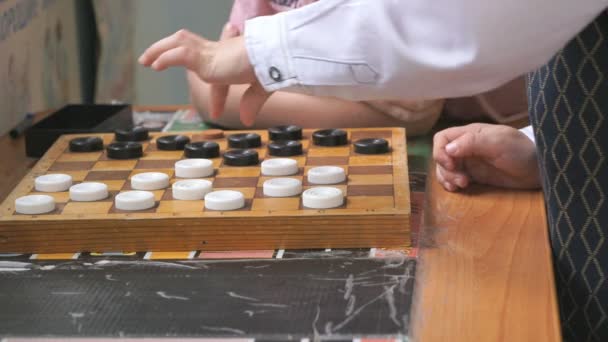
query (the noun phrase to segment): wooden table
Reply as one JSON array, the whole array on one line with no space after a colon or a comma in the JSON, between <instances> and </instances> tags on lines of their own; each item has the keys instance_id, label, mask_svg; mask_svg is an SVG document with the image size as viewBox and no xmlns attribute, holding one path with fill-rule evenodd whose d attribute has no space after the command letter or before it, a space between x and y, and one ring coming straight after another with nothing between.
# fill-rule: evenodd
<instances>
[{"instance_id":1,"label":"wooden table","mask_svg":"<svg viewBox=\"0 0 608 342\"><path fill-rule=\"evenodd\" d=\"M543 201L541 191L515 191L477 186L464 193L448 193L439 186L430 172L424 222L421 233L421 246L412 323L414 341L560 341L559 319ZM25 157L24 137L15 140L3 135L0 139L0 153L5 159L0 165L0 198L4 199L17 183L34 164L36 160Z\"/></svg>"},{"instance_id":2,"label":"wooden table","mask_svg":"<svg viewBox=\"0 0 608 342\"><path fill-rule=\"evenodd\" d=\"M413 334L416 341L561 341L558 311L542 191L515 191L476 185L464 193L448 193L435 181L434 172L429 173L426 213L421 235L421 256L418 264L413 319Z\"/></svg>"}]
</instances>

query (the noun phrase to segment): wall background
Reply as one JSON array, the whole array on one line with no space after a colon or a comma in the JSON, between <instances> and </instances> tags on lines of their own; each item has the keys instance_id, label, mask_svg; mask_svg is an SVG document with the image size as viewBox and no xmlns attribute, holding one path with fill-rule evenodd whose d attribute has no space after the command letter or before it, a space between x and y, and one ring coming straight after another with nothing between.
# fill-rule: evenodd
<instances>
[{"instance_id":1,"label":"wall background","mask_svg":"<svg viewBox=\"0 0 608 342\"><path fill-rule=\"evenodd\" d=\"M133 0L135 22L134 35L134 52L137 57L147 47L158 39L173 33L182 28L201 34L206 37L216 39L218 38L222 27L227 20L233 1L225 0L181 0L177 1L161 0ZM134 88L135 92L133 101L126 101L141 104L166 104L189 103L188 90L184 70L169 70L162 73L157 73L136 65L134 76Z\"/></svg>"},{"instance_id":2,"label":"wall background","mask_svg":"<svg viewBox=\"0 0 608 342\"><path fill-rule=\"evenodd\" d=\"M127 103L156 105L169 104L183 104L189 102L188 89L184 69L178 69L157 73L138 65L136 59L150 44L184 27L211 39L217 39L232 7L232 0L0 0L0 135L14 127L28 112L59 108L68 103L107 103L118 101Z\"/></svg>"},{"instance_id":3,"label":"wall background","mask_svg":"<svg viewBox=\"0 0 608 342\"><path fill-rule=\"evenodd\" d=\"M59 107L68 102L78 102L82 100L81 92L82 86L79 36L77 27L76 0L0 0L0 134L7 132L23 119L26 113Z\"/></svg>"}]
</instances>

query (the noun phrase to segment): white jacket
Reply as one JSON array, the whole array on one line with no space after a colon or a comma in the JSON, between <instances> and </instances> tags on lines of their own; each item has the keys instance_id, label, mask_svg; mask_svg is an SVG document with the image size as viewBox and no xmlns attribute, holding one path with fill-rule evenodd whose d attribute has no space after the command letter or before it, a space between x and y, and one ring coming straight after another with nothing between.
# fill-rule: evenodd
<instances>
[{"instance_id":1,"label":"white jacket","mask_svg":"<svg viewBox=\"0 0 608 342\"><path fill-rule=\"evenodd\" d=\"M608 6L608 0L323 0L304 7L272 16L255 18L246 22L245 33L247 52L259 80L267 91L284 90L322 96L332 96L355 100L390 99L425 99L457 97L479 93L496 87L547 62L552 56Z\"/></svg>"}]
</instances>

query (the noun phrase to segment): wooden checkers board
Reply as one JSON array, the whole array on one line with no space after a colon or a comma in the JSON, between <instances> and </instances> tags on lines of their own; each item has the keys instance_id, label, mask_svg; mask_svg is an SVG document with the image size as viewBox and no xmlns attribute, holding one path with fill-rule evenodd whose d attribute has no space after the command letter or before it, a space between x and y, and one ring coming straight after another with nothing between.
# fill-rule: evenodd
<instances>
[{"instance_id":1,"label":"wooden checkers board","mask_svg":"<svg viewBox=\"0 0 608 342\"><path fill-rule=\"evenodd\" d=\"M305 190L311 187L305 176L310 167L330 165L344 167L348 180L335 186L342 189L346 196L343 207L321 210L303 208L300 196L288 198L270 198L263 195L262 186L264 181L271 178L260 175L260 166L240 167L222 165L222 157L214 158L215 175L207 179L213 182L213 190L229 189L241 191L246 197L246 208L234 211L219 212L205 209L203 201L177 201L172 198L171 188L155 191L156 205L153 209L135 212L118 211L114 205L114 198L117 193L131 189L129 179L136 173L155 171L167 173L175 182L174 163L183 158L183 151L158 151L154 139L170 133L151 133L151 140L143 143L144 157L132 160L112 160L107 158L106 152L71 153L68 146L71 139L85 135L63 135L19 184L2 204L0 222L0 252L36 253L121 251L236 250L383 247L392 248L410 246L410 199L405 132L404 128L348 129L349 145L337 147L315 147L311 141L312 129L304 130L302 143L305 154L289 158L297 159L300 169L299 174L289 177L301 179ZM53 196L57 204L56 211L42 215L21 215L14 212L15 198L34 193L34 181L37 176L51 173L64 173L72 176L75 184L85 181L103 182L109 186L110 198L96 202L75 202L70 200L68 192L46 194ZM352 142L364 138L385 138L390 144L391 152L378 155L363 155L354 152ZM267 158L268 133L264 131L245 131L261 134L263 145L257 149L261 161ZM182 133L195 141L204 141L199 132ZM222 153L228 149L226 137L214 140L218 142ZM100 134L106 145L113 140L114 134ZM227 135L240 132L228 130Z\"/></svg>"}]
</instances>

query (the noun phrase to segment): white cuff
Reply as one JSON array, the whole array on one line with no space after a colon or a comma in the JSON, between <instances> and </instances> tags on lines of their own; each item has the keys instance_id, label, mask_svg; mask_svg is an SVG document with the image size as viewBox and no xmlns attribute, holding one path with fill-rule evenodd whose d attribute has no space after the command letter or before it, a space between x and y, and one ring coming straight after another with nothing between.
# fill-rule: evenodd
<instances>
[{"instance_id":1,"label":"white cuff","mask_svg":"<svg viewBox=\"0 0 608 342\"><path fill-rule=\"evenodd\" d=\"M518 130L527 136L534 144L535 142L535 138L532 126L530 125Z\"/></svg>"},{"instance_id":2,"label":"white cuff","mask_svg":"<svg viewBox=\"0 0 608 342\"><path fill-rule=\"evenodd\" d=\"M245 21L245 43L250 62L254 69L256 76L260 83L264 88L268 92L292 86L296 86L298 82L292 67L288 49L286 45L284 15L280 13L275 15L259 17Z\"/></svg>"}]
</instances>

